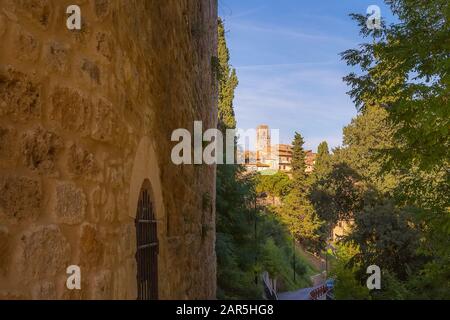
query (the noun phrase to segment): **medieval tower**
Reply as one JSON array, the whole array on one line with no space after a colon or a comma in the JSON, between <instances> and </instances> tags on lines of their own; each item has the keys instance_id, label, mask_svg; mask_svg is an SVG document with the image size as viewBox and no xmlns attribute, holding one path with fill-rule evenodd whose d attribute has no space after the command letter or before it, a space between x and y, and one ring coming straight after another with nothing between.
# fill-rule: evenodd
<instances>
[{"instance_id":1,"label":"medieval tower","mask_svg":"<svg viewBox=\"0 0 450 320\"><path fill-rule=\"evenodd\" d=\"M259 125L256 129L256 151L263 154L270 153L271 147L271 139L269 127L268 125Z\"/></svg>"},{"instance_id":2,"label":"medieval tower","mask_svg":"<svg viewBox=\"0 0 450 320\"><path fill-rule=\"evenodd\" d=\"M217 4L215 0L163 1L123 0L0 0L0 299L214 299L216 288L215 235L215 166L174 165L171 160L171 133L179 127L192 131L194 121L201 120L205 129L217 127L216 79L213 63L216 57L217 27ZM82 24L80 31L66 28L67 7L76 3L81 9ZM79 266L81 274L81 289L69 290L66 284L68 266Z\"/></svg>"}]
</instances>

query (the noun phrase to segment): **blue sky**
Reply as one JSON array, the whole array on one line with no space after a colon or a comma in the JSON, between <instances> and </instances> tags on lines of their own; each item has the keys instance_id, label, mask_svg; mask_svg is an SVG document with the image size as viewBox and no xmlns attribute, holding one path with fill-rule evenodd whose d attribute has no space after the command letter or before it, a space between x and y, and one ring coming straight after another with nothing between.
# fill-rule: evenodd
<instances>
[{"instance_id":1,"label":"blue sky","mask_svg":"<svg viewBox=\"0 0 450 320\"><path fill-rule=\"evenodd\" d=\"M267 124L272 128L280 130L280 143L291 143L295 130L304 135L306 148L315 150L321 141L326 140L332 148L340 145L342 140L342 129L356 114L356 110L351 100L347 94L348 88L341 78L351 71L340 58L339 53L349 48L353 48L365 41L360 37L358 28L348 15L353 12L365 14L369 5L379 5L383 18L390 12L381 0L315 0L219 0L219 15L224 19L232 65L236 68L240 84L236 90L235 109L239 129L255 128L259 124Z\"/></svg>"}]
</instances>

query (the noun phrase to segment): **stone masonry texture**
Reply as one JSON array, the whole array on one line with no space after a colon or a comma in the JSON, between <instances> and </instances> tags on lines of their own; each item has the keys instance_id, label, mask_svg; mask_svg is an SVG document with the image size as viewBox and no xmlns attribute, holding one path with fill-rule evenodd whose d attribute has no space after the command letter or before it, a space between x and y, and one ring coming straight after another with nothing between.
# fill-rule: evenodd
<instances>
[{"instance_id":1,"label":"stone masonry texture","mask_svg":"<svg viewBox=\"0 0 450 320\"><path fill-rule=\"evenodd\" d=\"M216 54L217 0L0 0L0 299L136 299L136 237L133 201L140 192L131 187L141 176L133 174L142 161L143 177L154 176L150 181L161 204L157 209L159 251L159 298L164 299L214 299L216 289L215 220L214 205L204 206L204 198L215 200L215 167L206 165L174 165L170 158L172 147L171 134L175 129L185 128L193 132L193 121L202 121L204 130L217 127L217 87L214 62ZM73 4L81 6L82 30L68 30L66 8ZM69 290L66 286L66 267L77 264L81 269L81 290ZM156 160L146 166L147 158L136 157L143 140L148 141Z\"/></svg>"}]
</instances>

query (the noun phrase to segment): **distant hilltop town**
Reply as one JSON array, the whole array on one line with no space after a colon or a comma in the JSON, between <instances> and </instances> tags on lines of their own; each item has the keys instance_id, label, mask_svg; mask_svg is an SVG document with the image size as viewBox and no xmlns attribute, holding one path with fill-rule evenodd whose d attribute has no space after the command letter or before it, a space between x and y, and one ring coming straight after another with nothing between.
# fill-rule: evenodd
<instances>
[{"instance_id":1,"label":"distant hilltop town","mask_svg":"<svg viewBox=\"0 0 450 320\"><path fill-rule=\"evenodd\" d=\"M271 133L268 125L259 125L256 129L256 151L244 151L245 166L247 171L250 172L273 173L277 171L280 171L288 173L292 170L292 163L293 149L292 145L284 144L279 144L271 145ZM306 164L306 172L309 173L313 172L315 163L316 155L312 150L307 150L305 162Z\"/></svg>"}]
</instances>

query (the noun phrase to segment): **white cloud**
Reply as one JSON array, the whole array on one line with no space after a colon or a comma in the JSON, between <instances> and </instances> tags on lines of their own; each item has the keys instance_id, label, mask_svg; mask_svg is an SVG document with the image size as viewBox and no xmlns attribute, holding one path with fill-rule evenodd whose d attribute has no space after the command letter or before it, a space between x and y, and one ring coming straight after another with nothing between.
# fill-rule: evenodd
<instances>
[{"instance_id":1,"label":"white cloud","mask_svg":"<svg viewBox=\"0 0 450 320\"><path fill-rule=\"evenodd\" d=\"M227 19L227 17L234 18L240 18L247 17L253 15L253 14L261 11L268 7L268 5L264 5L247 10L242 11L234 12L233 11L230 7L221 5L221 3L219 3L219 9L220 15L222 18Z\"/></svg>"},{"instance_id":2,"label":"white cloud","mask_svg":"<svg viewBox=\"0 0 450 320\"><path fill-rule=\"evenodd\" d=\"M254 33L262 33L265 35L274 35L279 37L283 37L294 38L319 42L335 43L344 44L351 47L356 45L355 41L350 39L341 37L325 35L326 34L317 34L302 32L296 29L292 28L269 25L260 25L252 23L247 22L245 23L235 22L231 20L228 25L228 27L233 29L235 33L236 32L242 32L242 31Z\"/></svg>"}]
</instances>

